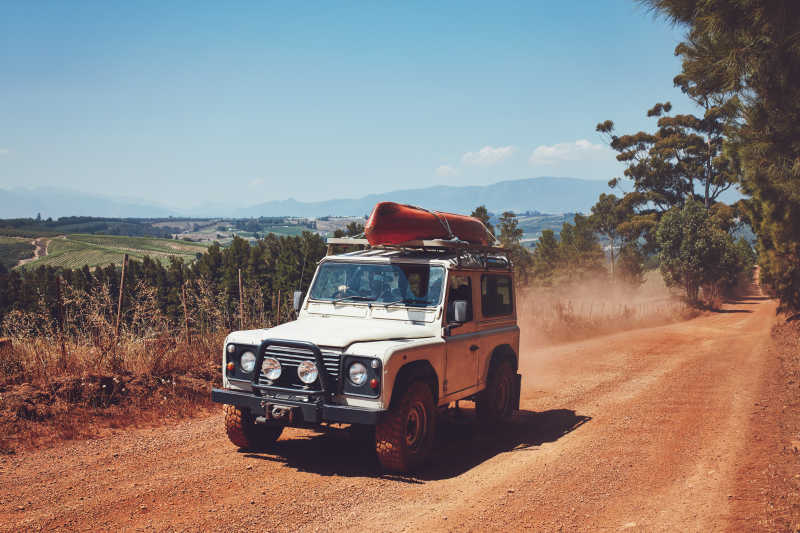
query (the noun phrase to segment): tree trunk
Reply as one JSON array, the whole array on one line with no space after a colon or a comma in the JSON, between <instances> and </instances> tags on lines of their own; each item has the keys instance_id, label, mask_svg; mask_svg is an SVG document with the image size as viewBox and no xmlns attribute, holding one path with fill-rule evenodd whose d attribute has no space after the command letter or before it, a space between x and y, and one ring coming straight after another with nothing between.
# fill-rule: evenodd
<instances>
[{"instance_id":1,"label":"tree trunk","mask_svg":"<svg viewBox=\"0 0 800 533\"><path fill-rule=\"evenodd\" d=\"M707 210L710 206L710 187L712 176L712 149L711 136L709 136L708 143L707 173L705 183L705 188L704 205Z\"/></svg>"},{"instance_id":2,"label":"tree trunk","mask_svg":"<svg viewBox=\"0 0 800 533\"><path fill-rule=\"evenodd\" d=\"M691 281L687 281L685 284L685 288L688 300L693 304L696 304L698 301L699 289L699 285Z\"/></svg>"},{"instance_id":3,"label":"tree trunk","mask_svg":"<svg viewBox=\"0 0 800 533\"><path fill-rule=\"evenodd\" d=\"M611 264L611 274L612 284L615 280L615 255L614 248L615 242L614 238L610 238L611 244L611 250L610 254Z\"/></svg>"}]
</instances>

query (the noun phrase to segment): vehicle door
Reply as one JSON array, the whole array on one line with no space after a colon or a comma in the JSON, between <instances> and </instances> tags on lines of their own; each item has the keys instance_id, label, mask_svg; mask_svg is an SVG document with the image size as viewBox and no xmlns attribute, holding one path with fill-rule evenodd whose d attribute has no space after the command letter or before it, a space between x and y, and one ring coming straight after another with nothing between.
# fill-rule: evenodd
<instances>
[{"instance_id":1,"label":"vehicle door","mask_svg":"<svg viewBox=\"0 0 800 533\"><path fill-rule=\"evenodd\" d=\"M477 319L477 329L480 352L483 356L479 361L479 378L482 382L488 376L488 368L492 352L498 346L507 345L517 354L519 349L519 330L516 321L513 281L511 273L499 272L489 272L480 274L480 310Z\"/></svg>"},{"instance_id":2,"label":"vehicle door","mask_svg":"<svg viewBox=\"0 0 800 533\"><path fill-rule=\"evenodd\" d=\"M467 304L467 320L457 327L449 328L449 333L445 338L446 347L445 362L445 378L443 396L447 396L472 387L476 385L478 376L478 366L480 345L477 335L477 314L474 304L476 300L477 285L473 276L469 273L451 273L448 281L446 310L444 324L448 326L454 324L454 308L453 303L458 300L465 300Z\"/></svg>"}]
</instances>

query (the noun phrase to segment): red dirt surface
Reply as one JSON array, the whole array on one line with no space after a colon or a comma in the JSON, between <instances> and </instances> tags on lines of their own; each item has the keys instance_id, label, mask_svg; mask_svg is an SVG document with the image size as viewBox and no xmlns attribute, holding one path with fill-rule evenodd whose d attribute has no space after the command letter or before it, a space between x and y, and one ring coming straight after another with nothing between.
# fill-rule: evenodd
<instances>
[{"instance_id":1,"label":"red dirt surface","mask_svg":"<svg viewBox=\"0 0 800 533\"><path fill-rule=\"evenodd\" d=\"M286 430L273 453L239 453L226 439L221 412L159 428L118 431L98 439L0 457L0 530L90 530L335 531L365 527L375 531L619 531L758 531L795 529L797 515L770 513L788 478L797 472L797 456L787 450L790 427L778 423L784 409L776 383L785 377L770 331L776 321L774 301L751 296L725 305L722 310L684 322L555 346L522 349L523 409L507 429L490 435L475 427L471 408L442 421L432 464L423 476L382 475L368 446L344 430L325 434L302 430ZM781 460L779 485L769 474Z\"/></svg>"}]
</instances>

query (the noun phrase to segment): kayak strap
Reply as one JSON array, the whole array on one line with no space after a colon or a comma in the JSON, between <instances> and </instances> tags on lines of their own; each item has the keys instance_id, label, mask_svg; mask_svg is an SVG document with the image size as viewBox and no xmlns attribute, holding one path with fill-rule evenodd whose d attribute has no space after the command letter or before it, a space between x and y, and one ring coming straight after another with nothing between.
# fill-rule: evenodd
<instances>
[{"instance_id":1,"label":"kayak strap","mask_svg":"<svg viewBox=\"0 0 800 533\"><path fill-rule=\"evenodd\" d=\"M498 238L484 225L484 228L488 237L489 237L489 242L498 243L500 242Z\"/></svg>"},{"instance_id":2,"label":"kayak strap","mask_svg":"<svg viewBox=\"0 0 800 533\"><path fill-rule=\"evenodd\" d=\"M435 211L431 213L434 214L442 225L444 229L448 236L447 239L452 240L456 238L450 227L449 223L446 217L443 216L439 213Z\"/></svg>"}]
</instances>

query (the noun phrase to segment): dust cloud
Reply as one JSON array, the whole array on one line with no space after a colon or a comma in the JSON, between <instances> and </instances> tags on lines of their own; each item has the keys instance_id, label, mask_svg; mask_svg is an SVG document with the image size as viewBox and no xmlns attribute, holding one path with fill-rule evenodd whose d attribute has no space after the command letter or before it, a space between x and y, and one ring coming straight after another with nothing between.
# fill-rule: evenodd
<instances>
[{"instance_id":1,"label":"dust cloud","mask_svg":"<svg viewBox=\"0 0 800 533\"><path fill-rule=\"evenodd\" d=\"M686 319L694 312L687 306L678 293L666 287L659 273L651 271L642 287L633 287L620 283L613 284L607 279L589 280L576 284L552 288L542 287L521 288L518 292L517 314L521 333L521 352L529 351L549 345L579 340L626 330L659 325Z\"/></svg>"}]
</instances>

